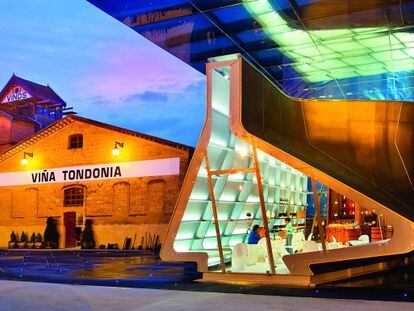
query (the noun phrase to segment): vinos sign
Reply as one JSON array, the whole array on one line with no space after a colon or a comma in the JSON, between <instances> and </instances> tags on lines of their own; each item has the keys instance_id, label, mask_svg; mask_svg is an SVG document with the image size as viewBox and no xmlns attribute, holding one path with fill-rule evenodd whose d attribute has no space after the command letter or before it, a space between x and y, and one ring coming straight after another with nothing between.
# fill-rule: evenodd
<instances>
[{"instance_id":1,"label":"vinos sign","mask_svg":"<svg viewBox=\"0 0 414 311\"><path fill-rule=\"evenodd\" d=\"M31 98L31 95L23 88L19 86L14 86L16 87L12 87L3 99L2 103L7 103L26 99Z\"/></svg>"}]
</instances>

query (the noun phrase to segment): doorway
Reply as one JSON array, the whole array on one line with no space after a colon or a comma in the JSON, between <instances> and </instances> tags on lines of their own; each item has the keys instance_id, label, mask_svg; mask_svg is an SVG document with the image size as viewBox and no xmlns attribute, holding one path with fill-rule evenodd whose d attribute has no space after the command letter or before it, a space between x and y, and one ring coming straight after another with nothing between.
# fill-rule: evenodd
<instances>
[{"instance_id":1,"label":"doorway","mask_svg":"<svg viewBox=\"0 0 414 311\"><path fill-rule=\"evenodd\" d=\"M76 247L76 212L65 212L64 215L65 236L65 248L72 248Z\"/></svg>"}]
</instances>

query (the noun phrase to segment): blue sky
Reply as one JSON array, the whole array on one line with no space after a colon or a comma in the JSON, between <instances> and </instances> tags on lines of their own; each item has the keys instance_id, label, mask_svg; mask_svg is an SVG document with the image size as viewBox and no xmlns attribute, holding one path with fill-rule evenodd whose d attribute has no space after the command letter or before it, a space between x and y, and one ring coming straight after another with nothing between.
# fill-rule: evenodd
<instances>
[{"instance_id":1,"label":"blue sky","mask_svg":"<svg viewBox=\"0 0 414 311\"><path fill-rule=\"evenodd\" d=\"M140 36L132 30L107 15L84 0L0 0L0 9L2 15L0 22L0 86L4 85L13 73L30 80L44 84L49 83L61 97L81 115L87 117L195 146L204 120L205 92L204 76Z\"/></svg>"}]
</instances>

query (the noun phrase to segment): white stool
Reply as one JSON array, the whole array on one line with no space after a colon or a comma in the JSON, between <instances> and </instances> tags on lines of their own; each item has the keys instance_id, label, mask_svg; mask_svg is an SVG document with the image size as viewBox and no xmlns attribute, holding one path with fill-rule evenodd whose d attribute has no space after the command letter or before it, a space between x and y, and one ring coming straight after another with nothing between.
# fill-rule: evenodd
<instances>
[{"instance_id":1,"label":"white stool","mask_svg":"<svg viewBox=\"0 0 414 311\"><path fill-rule=\"evenodd\" d=\"M258 246L255 244L247 244L247 266L254 265L256 264L258 255L256 254L258 253L257 250Z\"/></svg>"},{"instance_id":2,"label":"white stool","mask_svg":"<svg viewBox=\"0 0 414 311\"><path fill-rule=\"evenodd\" d=\"M242 243L239 243L234 246L232 254L232 271L243 271L245 268L247 264L248 249L246 244Z\"/></svg>"}]
</instances>

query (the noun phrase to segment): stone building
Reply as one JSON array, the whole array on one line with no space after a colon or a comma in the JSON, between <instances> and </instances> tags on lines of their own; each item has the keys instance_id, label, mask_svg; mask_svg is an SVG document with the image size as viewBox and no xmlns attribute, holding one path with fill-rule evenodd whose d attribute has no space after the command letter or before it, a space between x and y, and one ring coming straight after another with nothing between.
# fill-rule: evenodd
<instances>
[{"instance_id":1,"label":"stone building","mask_svg":"<svg viewBox=\"0 0 414 311\"><path fill-rule=\"evenodd\" d=\"M60 237L60 247L75 247L79 242L79 232L86 219L91 219L97 245L111 243L122 245L125 238L136 236L136 247L146 233L158 234L162 239L179 193L192 152L191 147L133 131L113 126L70 114L21 141L0 154L0 247L7 246L11 232L43 233L47 217L51 216L57 219Z\"/></svg>"}]
</instances>

